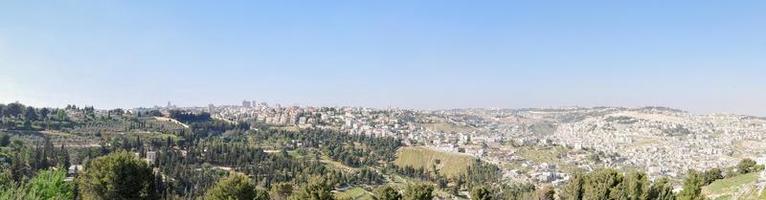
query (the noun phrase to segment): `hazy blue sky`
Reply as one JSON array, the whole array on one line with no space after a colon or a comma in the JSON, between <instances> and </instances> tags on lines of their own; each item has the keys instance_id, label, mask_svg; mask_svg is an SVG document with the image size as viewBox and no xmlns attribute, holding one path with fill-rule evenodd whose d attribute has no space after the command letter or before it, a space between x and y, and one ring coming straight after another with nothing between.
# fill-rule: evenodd
<instances>
[{"instance_id":1,"label":"hazy blue sky","mask_svg":"<svg viewBox=\"0 0 766 200\"><path fill-rule=\"evenodd\" d=\"M41 2L21 1L0 3L0 102L19 101L34 105L60 106L65 104L94 105L101 108L163 105L168 101L181 105L237 104L244 99L293 104L426 108L479 107L499 107L622 106L654 105L675 107L696 112L728 112L766 116L766 1L605 1L409 1L253 1L210 3L214 1L76 1Z\"/></svg>"}]
</instances>

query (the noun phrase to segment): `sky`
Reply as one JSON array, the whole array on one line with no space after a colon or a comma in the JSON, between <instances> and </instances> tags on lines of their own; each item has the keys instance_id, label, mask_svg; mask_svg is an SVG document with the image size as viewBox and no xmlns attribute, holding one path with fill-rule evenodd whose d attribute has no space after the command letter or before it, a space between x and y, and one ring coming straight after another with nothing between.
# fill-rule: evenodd
<instances>
[{"instance_id":1,"label":"sky","mask_svg":"<svg viewBox=\"0 0 766 200\"><path fill-rule=\"evenodd\" d=\"M180 106L204 106L208 104L239 104L243 99L287 105L339 105L428 109L479 107L500 108L591 106L666 106L701 113L719 112L766 116L766 1L455 1L449 0L415 1L86 1L65 0L44 2L26 1L0 1L0 103L19 102L37 106L92 105L98 108L132 107L164 105L169 101Z\"/></svg>"}]
</instances>

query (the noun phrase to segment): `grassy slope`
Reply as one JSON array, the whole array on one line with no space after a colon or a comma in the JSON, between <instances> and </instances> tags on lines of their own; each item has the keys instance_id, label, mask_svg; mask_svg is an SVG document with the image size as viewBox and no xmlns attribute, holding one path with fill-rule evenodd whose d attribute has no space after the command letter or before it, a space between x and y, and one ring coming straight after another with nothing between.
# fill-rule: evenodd
<instances>
[{"instance_id":1,"label":"grassy slope","mask_svg":"<svg viewBox=\"0 0 766 200\"><path fill-rule=\"evenodd\" d=\"M399 150L397 154L397 158L394 163L399 166L411 166L415 168L423 167L427 170L431 170L431 166L436 163L437 158L441 163L437 165L437 169L439 169L441 173L447 176L456 176L465 173L474 158L470 156L461 154L454 153L442 152L421 147L404 147Z\"/></svg>"},{"instance_id":2,"label":"grassy slope","mask_svg":"<svg viewBox=\"0 0 766 200\"><path fill-rule=\"evenodd\" d=\"M754 199L766 199L766 196L762 196L760 193L759 195L755 185L760 173L750 173L748 174L744 174L733 177L718 180L703 188L703 192L707 196L712 199ZM757 198L760 196L762 198Z\"/></svg>"}]
</instances>

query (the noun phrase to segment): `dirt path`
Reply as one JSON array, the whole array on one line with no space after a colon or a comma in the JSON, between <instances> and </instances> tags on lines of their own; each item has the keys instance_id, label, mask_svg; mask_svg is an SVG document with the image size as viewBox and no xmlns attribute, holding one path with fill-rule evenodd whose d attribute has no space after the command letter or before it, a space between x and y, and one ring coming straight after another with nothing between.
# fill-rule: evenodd
<instances>
[{"instance_id":1,"label":"dirt path","mask_svg":"<svg viewBox=\"0 0 766 200\"><path fill-rule=\"evenodd\" d=\"M175 123L180 125L186 128L188 128L190 127L186 124L171 118L161 117L154 117L155 120L162 121L167 121Z\"/></svg>"}]
</instances>

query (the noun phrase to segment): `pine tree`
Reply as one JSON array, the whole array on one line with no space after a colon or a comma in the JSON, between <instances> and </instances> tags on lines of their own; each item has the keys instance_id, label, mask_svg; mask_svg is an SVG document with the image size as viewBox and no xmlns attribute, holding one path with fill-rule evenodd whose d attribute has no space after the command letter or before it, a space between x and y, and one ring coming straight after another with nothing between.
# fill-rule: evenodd
<instances>
[{"instance_id":1,"label":"pine tree","mask_svg":"<svg viewBox=\"0 0 766 200\"><path fill-rule=\"evenodd\" d=\"M389 186L385 185L387 186L382 186L375 190L375 199L378 200L400 200L402 199L402 195L395 189L393 187Z\"/></svg>"},{"instance_id":2,"label":"pine tree","mask_svg":"<svg viewBox=\"0 0 766 200\"><path fill-rule=\"evenodd\" d=\"M308 184L298 190L295 194L290 197L290 199L295 200L333 200L335 199L333 195L331 186L329 185L327 180L323 178L319 177L312 177Z\"/></svg>"},{"instance_id":3,"label":"pine tree","mask_svg":"<svg viewBox=\"0 0 766 200\"><path fill-rule=\"evenodd\" d=\"M651 186L648 199L657 200L674 200L676 199L675 195L673 191L673 187L671 183L669 183L669 179L665 177L659 179L657 179Z\"/></svg>"},{"instance_id":4,"label":"pine tree","mask_svg":"<svg viewBox=\"0 0 766 200\"><path fill-rule=\"evenodd\" d=\"M690 170L687 175L687 178L685 179L683 188L681 192L679 192L677 199L682 200L704 200L705 198L702 192L702 187L704 183L704 179L700 173L694 170Z\"/></svg>"},{"instance_id":5,"label":"pine tree","mask_svg":"<svg viewBox=\"0 0 766 200\"><path fill-rule=\"evenodd\" d=\"M477 186L479 187L474 187L470 194L471 196L471 200L492 200L492 192L487 187L483 186Z\"/></svg>"},{"instance_id":6,"label":"pine tree","mask_svg":"<svg viewBox=\"0 0 766 200\"><path fill-rule=\"evenodd\" d=\"M432 200L433 198L433 192L434 188L433 185L422 183L418 184L414 184L408 185L403 196L403 200Z\"/></svg>"},{"instance_id":7,"label":"pine tree","mask_svg":"<svg viewBox=\"0 0 766 200\"><path fill-rule=\"evenodd\" d=\"M561 196L563 200L582 200L584 191L583 189L584 181L584 175L579 173L577 173L572 176L568 182L564 187Z\"/></svg>"},{"instance_id":8,"label":"pine tree","mask_svg":"<svg viewBox=\"0 0 766 200\"><path fill-rule=\"evenodd\" d=\"M256 189L255 185L251 183L250 179L244 175L238 174L232 174L227 177L220 180L210 189L206 192L205 199L216 200L228 200L232 199L239 200L268 200L269 196L266 192Z\"/></svg>"},{"instance_id":9,"label":"pine tree","mask_svg":"<svg viewBox=\"0 0 766 200\"><path fill-rule=\"evenodd\" d=\"M101 157L94 159L88 163L79 179L78 186L83 199L157 199L154 181L154 175L151 168L144 162L131 153L124 151L120 151Z\"/></svg>"},{"instance_id":10,"label":"pine tree","mask_svg":"<svg viewBox=\"0 0 766 200\"><path fill-rule=\"evenodd\" d=\"M630 200L648 200L649 196L650 184L648 178L644 173L634 171L626 174L623 180L623 199Z\"/></svg>"}]
</instances>

